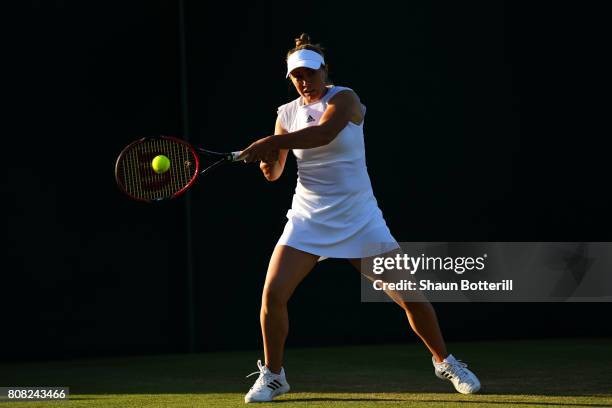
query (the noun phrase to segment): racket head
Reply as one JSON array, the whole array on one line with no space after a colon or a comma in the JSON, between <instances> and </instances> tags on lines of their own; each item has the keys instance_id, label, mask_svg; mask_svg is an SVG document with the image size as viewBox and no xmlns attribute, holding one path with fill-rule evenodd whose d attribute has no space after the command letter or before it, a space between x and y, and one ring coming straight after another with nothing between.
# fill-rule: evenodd
<instances>
[{"instance_id":1,"label":"racket head","mask_svg":"<svg viewBox=\"0 0 612 408\"><path fill-rule=\"evenodd\" d=\"M117 159L115 166L115 178L118 186L126 195L135 200L146 202L157 202L178 197L190 188L195 182L199 174L200 166L198 154L190 144L180 139L168 136L158 136L156 137L146 137L132 142L122 150ZM153 170L152 161L157 155L165 155L170 161L170 166L168 170L159 174Z\"/></svg>"}]
</instances>

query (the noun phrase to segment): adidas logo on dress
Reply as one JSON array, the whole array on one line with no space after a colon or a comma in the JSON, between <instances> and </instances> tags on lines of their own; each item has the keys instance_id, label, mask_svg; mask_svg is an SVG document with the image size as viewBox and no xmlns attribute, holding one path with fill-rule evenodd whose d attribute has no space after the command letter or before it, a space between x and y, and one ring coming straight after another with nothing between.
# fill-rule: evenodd
<instances>
[{"instance_id":1,"label":"adidas logo on dress","mask_svg":"<svg viewBox=\"0 0 612 408\"><path fill-rule=\"evenodd\" d=\"M315 121L315 119L310 115L308 115L308 117L306 121L308 123Z\"/></svg>"}]
</instances>

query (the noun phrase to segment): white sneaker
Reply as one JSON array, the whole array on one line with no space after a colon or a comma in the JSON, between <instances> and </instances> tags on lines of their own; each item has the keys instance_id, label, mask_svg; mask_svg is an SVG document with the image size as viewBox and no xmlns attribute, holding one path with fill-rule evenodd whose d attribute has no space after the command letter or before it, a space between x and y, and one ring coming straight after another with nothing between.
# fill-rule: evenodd
<instances>
[{"instance_id":1,"label":"white sneaker","mask_svg":"<svg viewBox=\"0 0 612 408\"><path fill-rule=\"evenodd\" d=\"M290 387L286 380L285 375L284 368L282 368L280 374L275 374L270 371L268 367L262 364L260 359L257 363L259 370L248 375L247 378L255 374L259 374L258 378L247 394L245 396L245 403L260 402L265 402L272 401L273 398L279 395L286 393L290 390Z\"/></svg>"},{"instance_id":2,"label":"white sneaker","mask_svg":"<svg viewBox=\"0 0 612 408\"><path fill-rule=\"evenodd\" d=\"M457 391L463 394L472 394L477 392L480 390L481 386L480 382L473 372L467 369L467 364L455 359L450 353L441 363L437 363L432 356L432 361L435 368L435 375L441 379L451 381Z\"/></svg>"}]
</instances>

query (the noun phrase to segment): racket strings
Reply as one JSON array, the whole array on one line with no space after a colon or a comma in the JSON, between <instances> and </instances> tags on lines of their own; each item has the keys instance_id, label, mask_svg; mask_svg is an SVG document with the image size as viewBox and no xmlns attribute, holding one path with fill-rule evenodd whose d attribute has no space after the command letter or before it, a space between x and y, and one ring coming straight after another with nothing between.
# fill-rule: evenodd
<instances>
[{"instance_id":1,"label":"racket strings","mask_svg":"<svg viewBox=\"0 0 612 408\"><path fill-rule=\"evenodd\" d=\"M171 140L163 139L148 139L136 144L126 152L120 164L119 174L123 176L123 186L128 194L144 200L157 200L169 198L184 188L194 178L196 171L196 160L189 147ZM165 173L156 173L152 167L152 160L159 155L164 155L170 159L170 167Z\"/></svg>"}]
</instances>

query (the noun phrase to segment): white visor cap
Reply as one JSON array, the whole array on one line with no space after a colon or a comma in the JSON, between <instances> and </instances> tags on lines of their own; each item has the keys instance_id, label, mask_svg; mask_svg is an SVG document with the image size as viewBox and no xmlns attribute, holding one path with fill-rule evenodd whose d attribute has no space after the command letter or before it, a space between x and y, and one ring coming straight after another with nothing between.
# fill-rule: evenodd
<instances>
[{"instance_id":1,"label":"white visor cap","mask_svg":"<svg viewBox=\"0 0 612 408\"><path fill-rule=\"evenodd\" d=\"M325 64L323 57L318 53L314 51L306 49L302 49L295 52L291 54L287 60L287 74L286 76L288 79L290 72L297 68L304 67L314 69L318 69Z\"/></svg>"}]
</instances>

